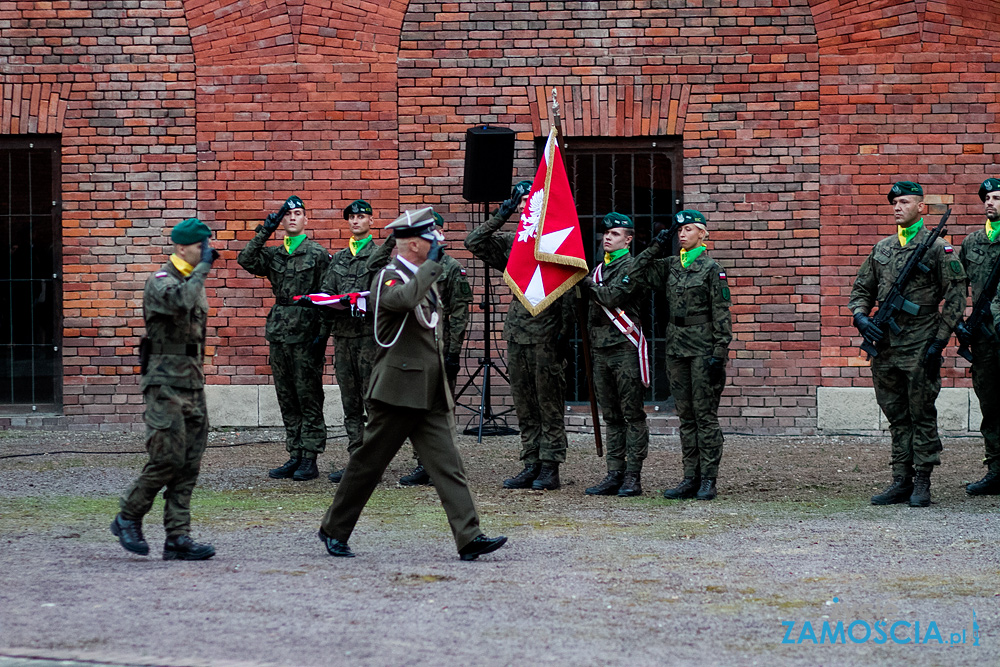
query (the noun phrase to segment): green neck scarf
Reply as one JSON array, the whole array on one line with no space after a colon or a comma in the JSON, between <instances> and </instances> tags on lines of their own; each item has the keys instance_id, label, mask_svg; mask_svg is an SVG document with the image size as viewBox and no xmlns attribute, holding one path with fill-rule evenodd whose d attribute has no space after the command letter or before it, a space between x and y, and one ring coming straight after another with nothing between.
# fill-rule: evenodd
<instances>
[{"instance_id":1,"label":"green neck scarf","mask_svg":"<svg viewBox=\"0 0 1000 667\"><path fill-rule=\"evenodd\" d=\"M283 241L286 251L290 254L294 253L296 250L306 238L306 233L294 236L285 236Z\"/></svg>"},{"instance_id":2,"label":"green neck scarf","mask_svg":"<svg viewBox=\"0 0 1000 667\"><path fill-rule=\"evenodd\" d=\"M995 242L998 236L1000 236L1000 220L995 226L988 218L985 225L986 236L991 243Z\"/></svg>"},{"instance_id":3,"label":"green neck scarf","mask_svg":"<svg viewBox=\"0 0 1000 667\"><path fill-rule=\"evenodd\" d=\"M898 227L898 236L901 246L905 246L909 241L919 233L923 226L923 220L921 217L917 222L910 226L905 228L901 227Z\"/></svg>"},{"instance_id":4,"label":"green neck scarf","mask_svg":"<svg viewBox=\"0 0 1000 667\"><path fill-rule=\"evenodd\" d=\"M680 256L682 267L687 268L692 263L708 248L704 244L688 251L681 249L680 252Z\"/></svg>"},{"instance_id":5,"label":"green neck scarf","mask_svg":"<svg viewBox=\"0 0 1000 667\"><path fill-rule=\"evenodd\" d=\"M629 248L623 248L618 250L611 253L605 253L604 258L604 264L608 265L616 260L621 257L629 253Z\"/></svg>"},{"instance_id":6,"label":"green neck scarf","mask_svg":"<svg viewBox=\"0 0 1000 667\"><path fill-rule=\"evenodd\" d=\"M368 243L372 241L373 237L370 233L368 236L360 240L355 240L352 236L349 240L348 246L353 256L356 256L359 251L365 247Z\"/></svg>"}]
</instances>

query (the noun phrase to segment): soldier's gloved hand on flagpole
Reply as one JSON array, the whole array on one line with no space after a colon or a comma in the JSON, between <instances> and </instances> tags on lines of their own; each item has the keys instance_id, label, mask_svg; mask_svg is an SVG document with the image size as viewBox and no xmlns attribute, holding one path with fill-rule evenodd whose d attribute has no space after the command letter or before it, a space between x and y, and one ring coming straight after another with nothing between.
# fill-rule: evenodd
<instances>
[{"instance_id":1,"label":"soldier's gloved hand on flagpole","mask_svg":"<svg viewBox=\"0 0 1000 667\"><path fill-rule=\"evenodd\" d=\"M588 291L592 291L596 284L591 276L592 275L587 274L578 284L581 290Z\"/></svg>"}]
</instances>

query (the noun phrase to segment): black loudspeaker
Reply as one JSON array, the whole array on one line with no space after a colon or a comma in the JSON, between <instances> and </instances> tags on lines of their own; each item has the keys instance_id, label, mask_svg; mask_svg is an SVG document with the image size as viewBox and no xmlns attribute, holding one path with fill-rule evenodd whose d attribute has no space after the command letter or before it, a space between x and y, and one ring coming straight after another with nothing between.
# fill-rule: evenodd
<instances>
[{"instance_id":1,"label":"black loudspeaker","mask_svg":"<svg viewBox=\"0 0 1000 667\"><path fill-rule=\"evenodd\" d=\"M484 203L501 202L509 197L512 187L515 132L509 128L484 125L478 125L467 130L463 188L463 198L470 203Z\"/></svg>"}]
</instances>

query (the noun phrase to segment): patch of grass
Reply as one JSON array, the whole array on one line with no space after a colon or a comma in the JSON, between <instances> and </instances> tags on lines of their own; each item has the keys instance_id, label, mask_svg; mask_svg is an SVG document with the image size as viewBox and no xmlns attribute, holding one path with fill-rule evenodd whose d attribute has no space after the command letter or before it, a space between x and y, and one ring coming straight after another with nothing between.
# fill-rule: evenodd
<instances>
[{"instance_id":1,"label":"patch of grass","mask_svg":"<svg viewBox=\"0 0 1000 667\"><path fill-rule=\"evenodd\" d=\"M393 582L403 585L412 586L418 586L431 583L454 580L455 578L449 575L409 573L406 574L398 573L392 577Z\"/></svg>"}]
</instances>

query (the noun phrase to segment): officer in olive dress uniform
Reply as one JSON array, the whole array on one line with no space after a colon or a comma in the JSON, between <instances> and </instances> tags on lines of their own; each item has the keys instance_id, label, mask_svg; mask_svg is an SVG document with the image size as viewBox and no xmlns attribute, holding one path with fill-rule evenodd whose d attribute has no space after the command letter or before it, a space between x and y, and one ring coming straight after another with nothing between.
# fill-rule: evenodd
<instances>
[{"instance_id":1,"label":"officer in olive dress uniform","mask_svg":"<svg viewBox=\"0 0 1000 667\"><path fill-rule=\"evenodd\" d=\"M111 524L111 531L127 551L147 556L149 547L142 534L142 522L161 489L165 489L164 523L166 535L163 560L204 560L216 555L212 545L194 542L190 536L190 504L206 445L209 425L205 398L203 365L208 307L204 283L218 253L209 246L210 229L195 217L176 224L170 235L175 248L167 263L146 281L143 297L143 306L146 334L140 347L142 372L141 383L145 404L146 446L149 458L140 475L120 499L120 512Z\"/></svg>"},{"instance_id":2,"label":"officer in olive dress uniform","mask_svg":"<svg viewBox=\"0 0 1000 667\"><path fill-rule=\"evenodd\" d=\"M461 560L473 560L504 545L506 537L487 538L479 528L479 518L457 447L452 397L448 389L443 357L441 299L436 286L442 272L443 236L434 229L433 210L429 207L407 212L388 226L397 240L398 256L379 273L372 288L377 351L370 385L366 394L370 410L361 446L352 453L334 499L323 520L319 535L331 556L353 557L348 541L362 511L386 469L408 436L431 478L445 510Z\"/></svg>"},{"instance_id":3,"label":"officer in olive dress uniform","mask_svg":"<svg viewBox=\"0 0 1000 667\"><path fill-rule=\"evenodd\" d=\"M570 290L536 316L532 316L519 299L513 299L506 314L503 337L507 344L507 365L510 375L511 392L520 431L522 471L513 477L504 480L503 487L510 489L554 490L560 488L559 465L566 460L567 442L564 419L565 401L565 368L574 317L574 291ZM523 208L525 199L531 188L531 181L521 181L514 188L510 198L504 202L488 221L470 233L465 241L466 248L490 267L502 273L505 269L517 232L499 232L511 214Z\"/></svg>"},{"instance_id":4,"label":"officer in olive dress uniform","mask_svg":"<svg viewBox=\"0 0 1000 667\"><path fill-rule=\"evenodd\" d=\"M450 389L454 398L456 387L457 377L461 367L461 352L467 329L469 317L469 307L472 301L472 290L466 278L466 271L457 260L446 253L441 257L442 272L436 285L442 300L442 306L445 368ZM373 274L380 270L390 261L391 249L395 247L395 237L390 237L379 250L372 254L368 261L368 265ZM413 471L399 479L399 483L404 486L430 485L430 477L418 459L417 464ZM443 231L444 225L444 218L434 211L435 225Z\"/></svg>"},{"instance_id":5,"label":"officer in olive dress uniform","mask_svg":"<svg viewBox=\"0 0 1000 667\"><path fill-rule=\"evenodd\" d=\"M673 499L692 498L711 500L717 496L716 480L725 441L718 420L718 409L726 377L725 372L732 335L730 291L725 270L708 254L705 242L709 235L704 214L692 209L678 212L680 253L662 260L656 257L671 251L672 238L663 230L633 264L629 279L654 289L664 290L670 314L666 334L666 366L679 422L684 477L678 486L664 491L664 497Z\"/></svg>"},{"instance_id":6,"label":"officer in olive dress uniform","mask_svg":"<svg viewBox=\"0 0 1000 667\"><path fill-rule=\"evenodd\" d=\"M295 195L288 198L277 212L268 215L264 223L257 226L255 236L239 254L237 261L248 273L268 279L276 300L267 317L265 336L269 342L270 362L277 397L286 433L286 448L290 457L286 463L268 472L272 479L290 478L296 481L318 478L317 456L325 451L327 432L323 410L324 395L322 383L328 325L319 309L296 305L293 296L319 292L322 277L330 261L330 256L324 248L306 236L308 220L304 203ZM281 247L265 246L267 241L280 225L284 226L285 235Z\"/></svg>"},{"instance_id":7,"label":"officer in olive dress uniform","mask_svg":"<svg viewBox=\"0 0 1000 667\"><path fill-rule=\"evenodd\" d=\"M966 299L966 274L961 262L949 244L939 237L922 258L928 272L916 271L903 290L902 297L920 307L916 314L900 313L896 319L901 332L883 331L868 317L872 310L889 289L913 251L931 232L924 224L926 209L922 188L914 182L902 181L894 184L886 197L893 206L897 232L877 243L859 269L848 304L859 332L878 346L878 355L872 359L871 368L876 398L889 423L892 440L891 462L893 481L885 491L872 497L871 502L876 505L907 503L912 507L926 507L931 503L930 478L933 468L940 463L941 442L938 435L935 402L940 390L940 371L942 355L954 327L964 311Z\"/></svg>"},{"instance_id":8,"label":"officer in olive dress uniform","mask_svg":"<svg viewBox=\"0 0 1000 667\"><path fill-rule=\"evenodd\" d=\"M971 368L973 386L981 407L982 417L980 428L984 441L986 474L982 479L966 486L968 495L1000 495L1000 413L997 409L997 402L1000 397L1000 356L998 352L999 339L993 318L988 316L980 329L971 330L960 320L955 330L960 342L970 347L973 357ZM980 298L992 269L1000 259L1000 179L990 177L981 184L978 194L984 204L986 220L984 227L969 234L963 242L959 255L968 278L974 303Z\"/></svg>"},{"instance_id":9,"label":"officer in olive dress uniform","mask_svg":"<svg viewBox=\"0 0 1000 667\"><path fill-rule=\"evenodd\" d=\"M622 281L630 272L633 262L629 250L634 234L634 224L630 217L612 211L604 217L603 262L583 281L590 295L588 326L593 358L593 373L596 396L606 424L607 476L596 485L585 489L587 495L616 495L622 497L642 495L641 469L648 452L649 433L644 406L644 397L648 379L644 382L641 368L648 370L648 352L639 317L639 307L645 291L636 289L634 283Z\"/></svg>"}]
</instances>

